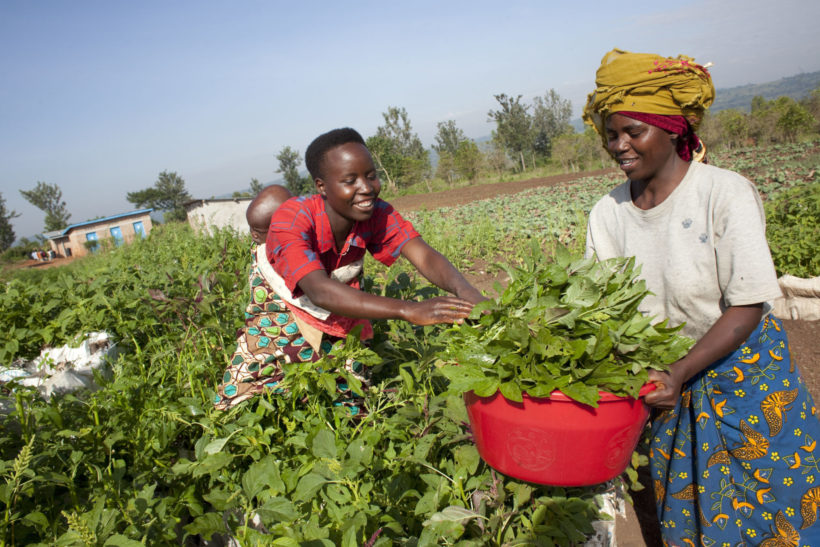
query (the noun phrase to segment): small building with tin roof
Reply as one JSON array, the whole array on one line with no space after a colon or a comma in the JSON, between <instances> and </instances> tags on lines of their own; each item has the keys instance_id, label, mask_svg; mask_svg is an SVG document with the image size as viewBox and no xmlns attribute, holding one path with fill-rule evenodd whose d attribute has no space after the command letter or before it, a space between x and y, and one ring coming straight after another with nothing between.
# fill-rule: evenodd
<instances>
[{"instance_id":1,"label":"small building with tin roof","mask_svg":"<svg viewBox=\"0 0 820 547\"><path fill-rule=\"evenodd\" d=\"M150 233L152 226L150 214L154 209L148 208L96 219L70 225L63 229L42 234L49 242L52 250L60 257L84 256L95 251L104 243L110 241L112 245L118 246L146 236Z\"/></svg>"}]
</instances>

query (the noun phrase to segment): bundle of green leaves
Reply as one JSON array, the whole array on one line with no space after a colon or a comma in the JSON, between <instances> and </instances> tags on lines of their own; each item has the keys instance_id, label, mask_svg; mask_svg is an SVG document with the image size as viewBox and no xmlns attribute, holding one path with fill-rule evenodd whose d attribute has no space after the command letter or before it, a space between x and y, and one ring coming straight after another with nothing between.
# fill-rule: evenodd
<instances>
[{"instance_id":1,"label":"bundle of green leaves","mask_svg":"<svg viewBox=\"0 0 820 547\"><path fill-rule=\"evenodd\" d=\"M480 303L474 308L470 320L449 329L449 346L440 353L442 372L450 381L450 390L457 392L473 391L477 396L490 397L498 391L509 400L521 402L523 393L533 397L548 397L557 389L576 401L596 407L601 391L634 398L648 379L648 369L665 370L688 351L693 341L676 334L682 326L668 327L666 319L653 324L655 318L644 316L637 308L648 292L633 258L618 258L601 261L593 259L574 259L566 249L558 247L553 263L537 259L537 251L519 268L507 268L511 281L498 298Z\"/></svg>"}]
</instances>

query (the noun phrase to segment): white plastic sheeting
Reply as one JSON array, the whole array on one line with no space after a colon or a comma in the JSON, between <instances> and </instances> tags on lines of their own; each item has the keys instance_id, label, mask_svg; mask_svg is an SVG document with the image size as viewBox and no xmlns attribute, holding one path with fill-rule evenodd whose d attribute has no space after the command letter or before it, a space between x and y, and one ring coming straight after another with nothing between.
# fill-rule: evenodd
<instances>
[{"instance_id":1,"label":"white plastic sheeting","mask_svg":"<svg viewBox=\"0 0 820 547\"><path fill-rule=\"evenodd\" d=\"M597 497L596 501L601 512L610 516L612 520L601 520L591 522L596 533L588 539L583 545L583 547L617 547L616 534L616 525L617 517L626 518L625 499L621 483L617 479L607 483L608 489L604 493Z\"/></svg>"},{"instance_id":2,"label":"white plastic sheeting","mask_svg":"<svg viewBox=\"0 0 820 547\"><path fill-rule=\"evenodd\" d=\"M94 389L94 373L106 374L106 361L116 358L117 348L106 332L93 332L84 336L78 346L66 345L56 348L44 348L39 357L30 362L16 362L10 367L0 366L0 384L15 381L20 385L36 387L46 399L57 393L66 393L82 388Z\"/></svg>"}]
</instances>

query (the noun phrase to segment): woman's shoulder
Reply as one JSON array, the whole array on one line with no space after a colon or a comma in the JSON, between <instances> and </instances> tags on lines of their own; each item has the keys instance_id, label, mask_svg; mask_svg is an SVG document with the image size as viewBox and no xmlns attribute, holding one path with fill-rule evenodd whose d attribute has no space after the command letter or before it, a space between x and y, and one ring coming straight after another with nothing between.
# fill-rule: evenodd
<instances>
[{"instance_id":1,"label":"woman's shoulder","mask_svg":"<svg viewBox=\"0 0 820 547\"><path fill-rule=\"evenodd\" d=\"M757 191L754 183L741 174L734 171L709 164L697 163L692 163L690 168L693 172L693 180L700 186L706 185L714 188L714 190L729 193L751 189Z\"/></svg>"},{"instance_id":2,"label":"woman's shoulder","mask_svg":"<svg viewBox=\"0 0 820 547\"><path fill-rule=\"evenodd\" d=\"M605 195L600 198L593 206L592 211L599 213L603 211L611 210L628 203L631 201L631 197L629 189L629 179L616 186Z\"/></svg>"},{"instance_id":3,"label":"woman's shoulder","mask_svg":"<svg viewBox=\"0 0 820 547\"><path fill-rule=\"evenodd\" d=\"M393 206L388 202L381 198L376 198L375 209L377 211L385 213L389 213L395 210Z\"/></svg>"},{"instance_id":4,"label":"woman's shoulder","mask_svg":"<svg viewBox=\"0 0 820 547\"><path fill-rule=\"evenodd\" d=\"M323 201L320 195L315 194L291 197L280 205L274 212L272 218L273 222L291 219L300 215L298 213L307 213L310 218L314 216L316 212L324 212Z\"/></svg>"}]
</instances>

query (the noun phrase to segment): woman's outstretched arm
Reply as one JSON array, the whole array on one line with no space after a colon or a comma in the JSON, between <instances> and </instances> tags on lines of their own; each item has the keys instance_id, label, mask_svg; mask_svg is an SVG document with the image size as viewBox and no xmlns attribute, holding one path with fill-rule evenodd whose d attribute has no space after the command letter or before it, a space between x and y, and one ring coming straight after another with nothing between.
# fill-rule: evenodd
<instances>
[{"instance_id":1,"label":"woman's outstretched arm","mask_svg":"<svg viewBox=\"0 0 820 547\"><path fill-rule=\"evenodd\" d=\"M452 323L466 318L470 313L474 304L464 299L451 296L443 296L421 301L408 301L375 295L356 289L328 277L324 270L317 270L307 274L297 284L313 303L336 314L348 317L370 319L402 319L418 325L428 325L440 323Z\"/></svg>"},{"instance_id":2,"label":"woman's outstretched arm","mask_svg":"<svg viewBox=\"0 0 820 547\"><path fill-rule=\"evenodd\" d=\"M487 299L476 288L472 286L447 258L433 248L420 237L416 237L407 242L402 248L401 254L410 261L425 278L436 286L474 304Z\"/></svg>"}]
</instances>

